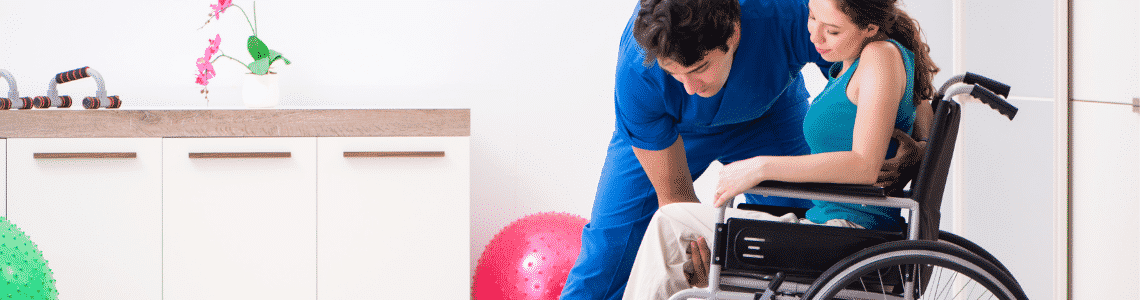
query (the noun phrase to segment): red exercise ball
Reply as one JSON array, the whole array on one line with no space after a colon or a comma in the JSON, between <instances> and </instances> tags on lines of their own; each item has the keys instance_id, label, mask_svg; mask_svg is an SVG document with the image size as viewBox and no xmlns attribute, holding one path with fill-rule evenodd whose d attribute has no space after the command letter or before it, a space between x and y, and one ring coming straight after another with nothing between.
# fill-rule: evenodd
<instances>
[{"instance_id":1,"label":"red exercise ball","mask_svg":"<svg viewBox=\"0 0 1140 300\"><path fill-rule=\"evenodd\" d=\"M588 221L580 216L566 213L547 212L529 215L513 222L496 234L484 250L475 269L472 291L472 298L478 300L534 300L557 299L560 295L570 270L577 258L581 245L581 235L584 227Z\"/></svg>"}]
</instances>

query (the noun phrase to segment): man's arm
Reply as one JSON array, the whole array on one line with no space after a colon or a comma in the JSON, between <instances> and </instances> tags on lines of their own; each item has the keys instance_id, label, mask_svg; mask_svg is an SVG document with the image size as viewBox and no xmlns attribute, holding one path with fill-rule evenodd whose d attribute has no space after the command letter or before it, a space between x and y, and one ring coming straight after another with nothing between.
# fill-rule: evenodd
<instances>
[{"instance_id":1,"label":"man's arm","mask_svg":"<svg viewBox=\"0 0 1140 300\"><path fill-rule=\"evenodd\" d=\"M679 135L677 139L670 147L657 151L640 149L636 147L632 148L635 155L641 164L657 193L659 207L663 207L668 204L682 202L693 202L700 203L694 192L693 181L688 168L684 145Z\"/></svg>"},{"instance_id":2,"label":"man's arm","mask_svg":"<svg viewBox=\"0 0 1140 300\"><path fill-rule=\"evenodd\" d=\"M882 187L892 190L902 189L905 182L911 180L915 174L902 174L905 173L914 173L921 162L922 157L926 149L932 123L933 113L929 100L917 100L916 113L911 135L907 136L904 132L896 129L892 137L899 141L899 146L895 157L885 161L881 169L876 186Z\"/></svg>"}]
</instances>

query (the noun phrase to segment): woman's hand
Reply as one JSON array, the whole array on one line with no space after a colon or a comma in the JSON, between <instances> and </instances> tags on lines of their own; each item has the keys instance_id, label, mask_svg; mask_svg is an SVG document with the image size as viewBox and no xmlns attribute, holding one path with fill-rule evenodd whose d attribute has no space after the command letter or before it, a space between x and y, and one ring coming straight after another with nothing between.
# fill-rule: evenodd
<instances>
[{"instance_id":1,"label":"woman's hand","mask_svg":"<svg viewBox=\"0 0 1140 300\"><path fill-rule=\"evenodd\" d=\"M734 198L750 188L754 187L763 180L762 175L763 173L761 169L768 158L761 156L738 161L725 165L720 172L720 176L716 191L714 207L720 207L727 203L731 203Z\"/></svg>"}]
</instances>

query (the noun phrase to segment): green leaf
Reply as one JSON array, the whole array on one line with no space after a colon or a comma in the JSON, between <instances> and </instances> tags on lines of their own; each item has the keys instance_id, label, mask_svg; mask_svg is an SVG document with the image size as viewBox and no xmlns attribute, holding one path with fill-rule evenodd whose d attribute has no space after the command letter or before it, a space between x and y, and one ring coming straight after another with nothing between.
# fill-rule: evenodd
<instances>
[{"instance_id":1,"label":"green leaf","mask_svg":"<svg viewBox=\"0 0 1140 300\"><path fill-rule=\"evenodd\" d=\"M271 49L269 51L271 59L270 65L271 64L278 59L284 60L283 61L287 64L291 64L291 61L290 61L281 54Z\"/></svg>"},{"instance_id":2,"label":"green leaf","mask_svg":"<svg viewBox=\"0 0 1140 300\"><path fill-rule=\"evenodd\" d=\"M247 47L249 52L251 56L254 60L259 60L266 57L270 56L270 51L267 47L257 36L253 35L248 38L247 43Z\"/></svg>"},{"instance_id":3,"label":"green leaf","mask_svg":"<svg viewBox=\"0 0 1140 300\"><path fill-rule=\"evenodd\" d=\"M264 57L249 64L249 68L254 74L263 75L267 74L270 64L270 57Z\"/></svg>"},{"instance_id":4,"label":"green leaf","mask_svg":"<svg viewBox=\"0 0 1140 300\"><path fill-rule=\"evenodd\" d=\"M268 69L274 62L278 60L283 60L287 64L292 64L289 60L276 51L267 49L268 55L257 60L249 64L249 68L254 74L263 75L268 73Z\"/></svg>"}]
</instances>

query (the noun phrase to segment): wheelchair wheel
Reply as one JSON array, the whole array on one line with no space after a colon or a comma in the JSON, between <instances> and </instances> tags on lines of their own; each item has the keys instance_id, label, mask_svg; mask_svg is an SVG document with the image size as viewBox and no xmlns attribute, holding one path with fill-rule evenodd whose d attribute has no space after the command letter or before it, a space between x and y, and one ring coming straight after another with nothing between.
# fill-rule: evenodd
<instances>
[{"instance_id":1,"label":"wheelchair wheel","mask_svg":"<svg viewBox=\"0 0 1140 300\"><path fill-rule=\"evenodd\" d=\"M976 244L964 238L952 233L939 230L939 240L948 242L963 248L987 260L1012 277L1012 273L999 261L991 254Z\"/></svg>"},{"instance_id":2,"label":"wheelchair wheel","mask_svg":"<svg viewBox=\"0 0 1140 300\"><path fill-rule=\"evenodd\" d=\"M897 241L883 244L863 250L844 259L823 273L804 294L803 299L993 299L1016 300L1028 299L1020 287L1010 275L989 261L958 246L944 242L928 241Z\"/></svg>"}]
</instances>

